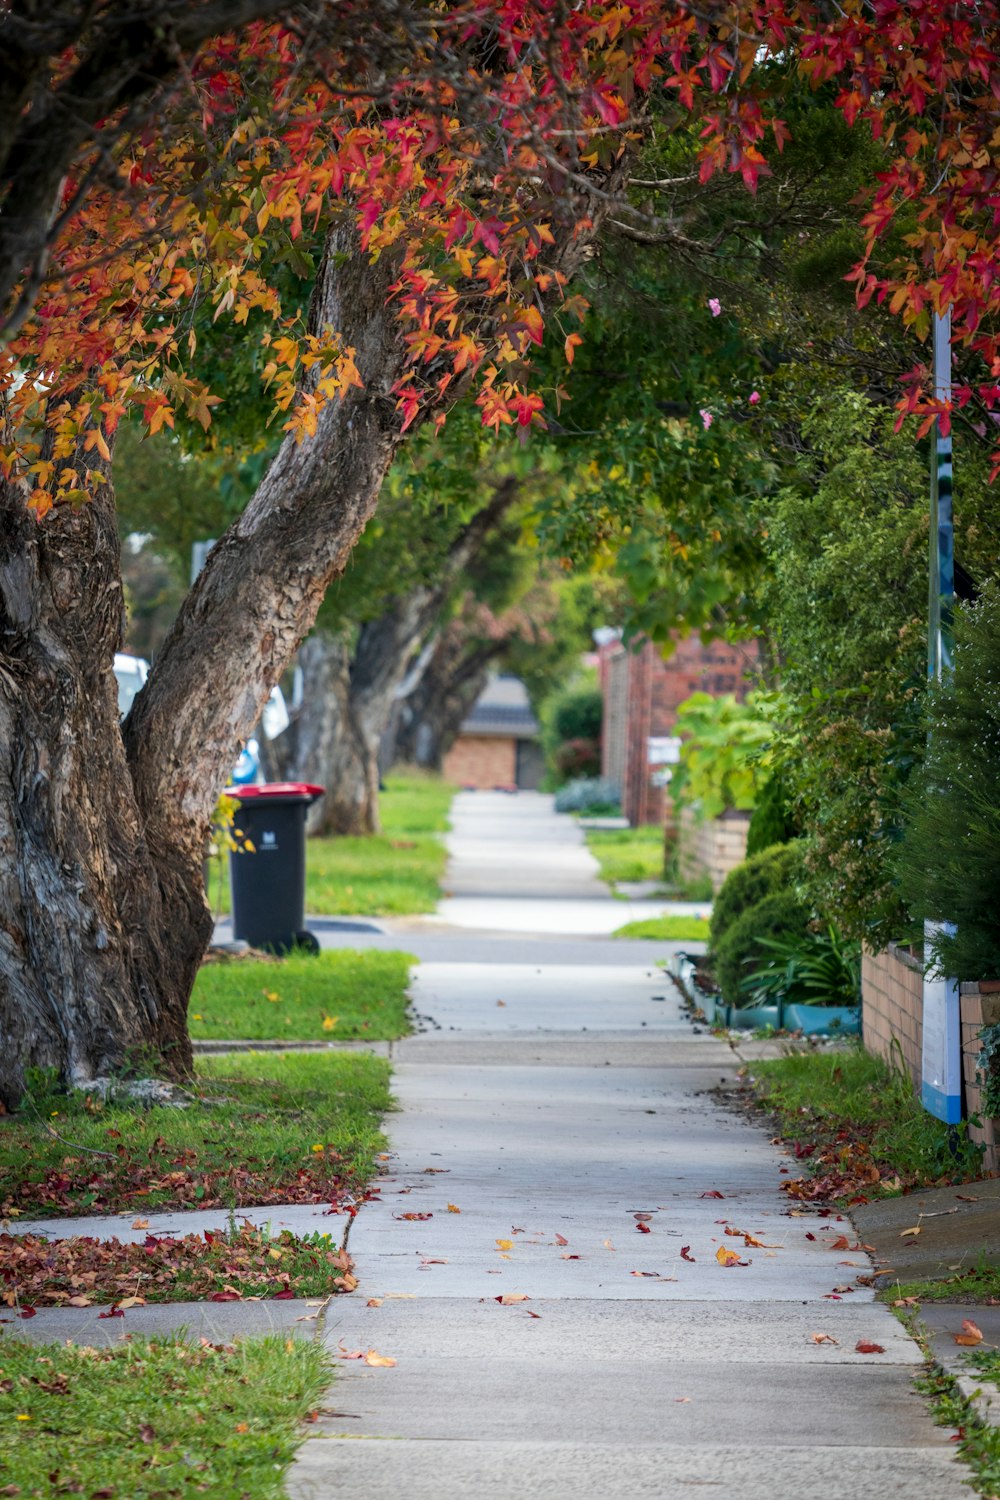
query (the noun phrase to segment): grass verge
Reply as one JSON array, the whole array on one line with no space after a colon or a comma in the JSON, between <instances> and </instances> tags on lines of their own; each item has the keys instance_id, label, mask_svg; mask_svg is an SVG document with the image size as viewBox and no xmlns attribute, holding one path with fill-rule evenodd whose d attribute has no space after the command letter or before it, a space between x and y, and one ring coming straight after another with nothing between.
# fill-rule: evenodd
<instances>
[{"instance_id":1,"label":"grass verge","mask_svg":"<svg viewBox=\"0 0 1000 1500\"><path fill-rule=\"evenodd\" d=\"M122 1315L133 1306L180 1301L232 1301L321 1297L353 1290L357 1283L351 1272L351 1260L329 1232L297 1236L286 1230L275 1236L246 1223L238 1227L180 1236L147 1234L145 1241L127 1242L76 1236L54 1241L31 1235L0 1235L0 1259L3 1265L0 1303L10 1308L10 1317L31 1318L39 1306L110 1306L113 1311L99 1315L104 1318Z\"/></svg>"},{"instance_id":2,"label":"grass verge","mask_svg":"<svg viewBox=\"0 0 1000 1500\"><path fill-rule=\"evenodd\" d=\"M198 974L189 1010L189 1028L192 1039L367 1040L397 1038L409 1033L406 987L413 958L402 952L326 950L316 955L296 953L274 960L233 959L205 964Z\"/></svg>"},{"instance_id":3,"label":"grass verge","mask_svg":"<svg viewBox=\"0 0 1000 1500\"><path fill-rule=\"evenodd\" d=\"M932 1302L938 1301L986 1305L994 1305L1000 1301L1000 1267L980 1263L942 1278L906 1282L896 1281L880 1291L881 1299L891 1303ZM1000 1368L988 1377L1000 1381Z\"/></svg>"},{"instance_id":4,"label":"grass verge","mask_svg":"<svg viewBox=\"0 0 1000 1500\"><path fill-rule=\"evenodd\" d=\"M618 938L648 939L670 941L692 941L707 942L709 938L709 920L695 916L675 915L665 915L660 917L628 923L616 930L611 936Z\"/></svg>"},{"instance_id":5,"label":"grass verge","mask_svg":"<svg viewBox=\"0 0 1000 1500\"><path fill-rule=\"evenodd\" d=\"M332 1374L329 1359L318 1344L302 1339L260 1337L233 1345L191 1344L179 1339L132 1339L112 1347L40 1346L5 1337L0 1345L0 1413L5 1439L0 1455L0 1493L27 1497L58 1494L168 1500L198 1492L224 1500L264 1500L282 1494L282 1476L304 1434L300 1421L315 1409Z\"/></svg>"},{"instance_id":6,"label":"grass verge","mask_svg":"<svg viewBox=\"0 0 1000 1500\"><path fill-rule=\"evenodd\" d=\"M325 1202L335 1204L346 1191L357 1194L374 1174L376 1154L385 1148L380 1119L390 1104L388 1061L362 1053L264 1054L249 1052L200 1059L183 1109L169 1104L144 1107L131 1100L107 1103L83 1093L63 1094L38 1078L19 1113L0 1119L0 1218L20 1213L46 1215L159 1209Z\"/></svg>"},{"instance_id":7,"label":"grass verge","mask_svg":"<svg viewBox=\"0 0 1000 1500\"><path fill-rule=\"evenodd\" d=\"M390 775L379 801L383 832L365 837L320 837L307 840L305 912L315 915L409 915L433 911L441 897L441 883L447 856L441 836L448 828L448 811L456 789L435 777L415 772ZM228 856L211 862L208 896L213 909L222 914L230 912Z\"/></svg>"},{"instance_id":8,"label":"grass verge","mask_svg":"<svg viewBox=\"0 0 1000 1500\"><path fill-rule=\"evenodd\" d=\"M664 879L664 838L662 829L654 826L612 830L598 829L586 829L586 846L599 862L601 879L612 884L619 882L634 882Z\"/></svg>"},{"instance_id":9,"label":"grass verge","mask_svg":"<svg viewBox=\"0 0 1000 1500\"><path fill-rule=\"evenodd\" d=\"M864 1052L859 1045L835 1051L817 1051L752 1064L753 1103L777 1117L781 1134L806 1166L807 1175L783 1182L784 1191L797 1200L857 1203L898 1193L906 1188L972 1180L978 1173L981 1154L970 1144L953 1156L946 1126L925 1112L914 1094L909 1076Z\"/></svg>"}]
</instances>

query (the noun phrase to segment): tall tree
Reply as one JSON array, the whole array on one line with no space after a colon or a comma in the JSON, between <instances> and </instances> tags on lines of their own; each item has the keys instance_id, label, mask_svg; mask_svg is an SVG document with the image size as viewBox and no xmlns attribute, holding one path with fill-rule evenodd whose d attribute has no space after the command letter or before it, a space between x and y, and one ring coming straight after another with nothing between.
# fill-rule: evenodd
<instances>
[{"instance_id":1,"label":"tall tree","mask_svg":"<svg viewBox=\"0 0 1000 1500\"><path fill-rule=\"evenodd\" d=\"M187 999L209 926L199 867L212 802L236 743L247 736L274 681L311 625L329 581L343 568L406 429L439 418L468 383L486 427L540 425L546 398L530 384L529 360L547 320L566 319L567 356L581 307L566 285L586 257L621 172L625 139L639 122L643 96L653 82L671 104L672 124L698 116L701 173L728 170L752 187L766 167L762 148L786 138L763 55L783 57L814 83L836 81L841 112L893 130L898 144L863 224L872 244L918 201L929 210L913 230L907 259L883 271L857 270L862 297L887 297L918 330L932 302L953 303L958 336L989 364L999 347L991 322L997 5L881 4L875 12L768 3L686 7L630 0L611 11L591 0L567 12L545 0L478 1L444 10L395 4L297 6L285 25L244 24L250 11L229 6L239 30L174 59L182 87L158 97L154 129L129 114L133 95L122 91L82 110L84 134L53 116L52 159L63 164L62 194L18 199L9 155L4 212L19 221L22 247L7 265L22 278L0 374L4 426L0 453L0 1096L15 1102L28 1063L55 1066L76 1083L121 1065L139 1048L182 1072L191 1060L184 1022ZM261 340L262 371L288 436L246 509L214 549L121 733L110 666L121 633L121 583L110 475L115 430L128 408L155 430L184 412L206 425L218 400L199 372L191 307L203 302ZM157 77L146 42L162 8L99 3L85 12L90 30L41 41L30 101L7 83L0 120L9 129L94 71L89 39L121 21L127 73ZM309 312L301 321L284 309L270 265L313 275L300 244L305 224L323 236ZM919 372L905 405L933 416ZM218 22L209 3L188 7L189 15ZM108 138L88 124L111 109Z\"/></svg>"}]
</instances>

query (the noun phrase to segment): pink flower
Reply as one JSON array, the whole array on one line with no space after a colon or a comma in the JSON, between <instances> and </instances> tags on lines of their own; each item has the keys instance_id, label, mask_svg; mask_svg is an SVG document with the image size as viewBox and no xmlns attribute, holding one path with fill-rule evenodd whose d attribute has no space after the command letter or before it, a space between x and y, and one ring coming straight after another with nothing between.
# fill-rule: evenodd
<instances>
[{"instance_id":1,"label":"pink flower","mask_svg":"<svg viewBox=\"0 0 1000 1500\"><path fill-rule=\"evenodd\" d=\"M754 389L749 396L749 404L754 405L758 404L760 401L760 395L758 391Z\"/></svg>"},{"instance_id":2,"label":"pink flower","mask_svg":"<svg viewBox=\"0 0 1000 1500\"><path fill-rule=\"evenodd\" d=\"M717 317L721 314L722 308L721 301L714 297L709 299L707 305L713 317Z\"/></svg>"},{"instance_id":3,"label":"pink flower","mask_svg":"<svg viewBox=\"0 0 1000 1500\"><path fill-rule=\"evenodd\" d=\"M714 419L712 413L708 410L703 408L698 411L706 432L711 426Z\"/></svg>"}]
</instances>

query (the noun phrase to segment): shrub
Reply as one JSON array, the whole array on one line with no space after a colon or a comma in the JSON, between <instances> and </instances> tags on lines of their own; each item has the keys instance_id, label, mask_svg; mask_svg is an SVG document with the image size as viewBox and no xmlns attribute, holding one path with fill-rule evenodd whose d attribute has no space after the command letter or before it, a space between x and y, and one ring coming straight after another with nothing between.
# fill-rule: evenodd
<instances>
[{"instance_id":1,"label":"shrub","mask_svg":"<svg viewBox=\"0 0 1000 1500\"><path fill-rule=\"evenodd\" d=\"M553 758L556 771L560 776L567 779L592 778L599 774L601 761L601 751L599 741L579 738L564 741L558 745Z\"/></svg>"},{"instance_id":2,"label":"shrub","mask_svg":"<svg viewBox=\"0 0 1000 1500\"><path fill-rule=\"evenodd\" d=\"M744 910L731 924L720 941L713 945L714 970L724 1000L731 1005L744 1006L751 1003L743 985L743 979L768 955L764 940L785 940L803 936L806 932L810 913L793 889L775 890Z\"/></svg>"},{"instance_id":3,"label":"shrub","mask_svg":"<svg viewBox=\"0 0 1000 1500\"><path fill-rule=\"evenodd\" d=\"M620 810L620 790L617 783L605 778L596 777L578 779L568 783L559 790L555 797L555 811L560 812L600 813L617 814Z\"/></svg>"},{"instance_id":4,"label":"shrub","mask_svg":"<svg viewBox=\"0 0 1000 1500\"><path fill-rule=\"evenodd\" d=\"M552 713L552 724L555 735L559 742L578 740L599 741L602 729L603 703L601 690L589 688L568 692L557 700Z\"/></svg>"},{"instance_id":5,"label":"shrub","mask_svg":"<svg viewBox=\"0 0 1000 1500\"><path fill-rule=\"evenodd\" d=\"M779 938L764 938L760 940L765 957L760 967L743 977L742 986L749 1005L771 1004L780 999L788 1003L851 1007L859 1004L860 984L860 943L845 940L831 924L821 931L808 931Z\"/></svg>"},{"instance_id":6,"label":"shrub","mask_svg":"<svg viewBox=\"0 0 1000 1500\"><path fill-rule=\"evenodd\" d=\"M780 773L775 771L762 788L749 823L746 852L749 857L772 847L789 843L798 832L791 814L787 789Z\"/></svg>"},{"instance_id":7,"label":"shrub","mask_svg":"<svg viewBox=\"0 0 1000 1500\"><path fill-rule=\"evenodd\" d=\"M904 833L895 861L902 897L917 928L925 918L956 925L954 933L940 932L933 945L942 969L959 981L1000 978L1000 765L1000 587L991 581L976 604L957 611L953 674L928 690L929 735L926 762L910 779L903 799Z\"/></svg>"},{"instance_id":8,"label":"shrub","mask_svg":"<svg viewBox=\"0 0 1000 1500\"><path fill-rule=\"evenodd\" d=\"M799 850L793 845L778 845L754 855L729 874L715 899L711 921L711 941L713 950L717 950L730 926L746 911L770 895L787 887L794 881L799 862Z\"/></svg>"}]
</instances>

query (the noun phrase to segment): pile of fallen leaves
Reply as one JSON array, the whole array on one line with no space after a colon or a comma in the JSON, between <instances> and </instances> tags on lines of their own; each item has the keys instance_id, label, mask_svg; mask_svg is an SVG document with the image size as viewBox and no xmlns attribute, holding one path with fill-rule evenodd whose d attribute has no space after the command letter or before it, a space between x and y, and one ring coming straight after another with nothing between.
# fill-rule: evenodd
<instances>
[{"instance_id":1,"label":"pile of fallen leaves","mask_svg":"<svg viewBox=\"0 0 1000 1500\"><path fill-rule=\"evenodd\" d=\"M52 1240L33 1235L0 1234L0 1306L11 1314L0 1322L33 1316L37 1306L75 1306L110 1305L102 1317L116 1316L144 1303L184 1300L233 1301L309 1297L353 1290L357 1284L346 1250L335 1247L327 1234L300 1238L285 1230L275 1238L247 1223L235 1231L218 1230L175 1237L147 1234L145 1240L133 1243L80 1237Z\"/></svg>"},{"instance_id":2,"label":"pile of fallen leaves","mask_svg":"<svg viewBox=\"0 0 1000 1500\"><path fill-rule=\"evenodd\" d=\"M879 1163L874 1159L869 1144L846 1130L839 1130L831 1141L819 1144L777 1141L799 1159L808 1158L812 1175L785 1180L780 1186L791 1198L804 1202L846 1201L850 1205L866 1204L872 1198L900 1192L906 1186L895 1167L887 1163Z\"/></svg>"},{"instance_id":3,"label":"pile of fallen leaves","mask_svg":"<svg viewBox=\"0 0 1000 1500\"><path fill-rule=\"evenodd\" d=\"M121 1147L101 1158L66 1154L59 1166L46 1169L39 1178L7 1183L0 1206L0 1218L23 1212L71 1214L142 1210L165 1205L192 1208L215 1208L235 1202L263 1206L294 1203L338 1205L341 1195L351 1189L335 1152L326 1148L307 1162L282 1169L279 1163L238 1159L241 1153L234 1147L229 1165L202 1163L194 1150L173 1148L161 1136L143 1153Z\"/></svg>"}]
</instances>

